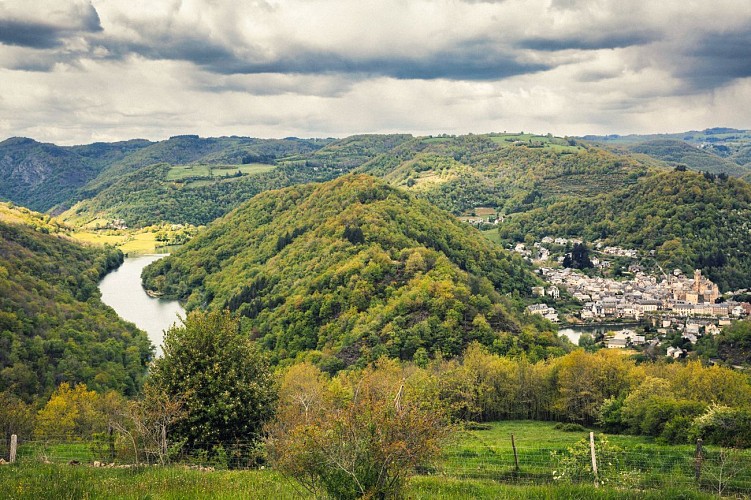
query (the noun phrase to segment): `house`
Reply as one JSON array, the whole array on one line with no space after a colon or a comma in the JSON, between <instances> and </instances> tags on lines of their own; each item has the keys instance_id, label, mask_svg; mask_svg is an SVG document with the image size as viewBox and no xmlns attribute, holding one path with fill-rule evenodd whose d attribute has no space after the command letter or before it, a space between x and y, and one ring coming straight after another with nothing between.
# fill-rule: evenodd
<instances>
[{"instance_id":1,"label":"house","mask_svg":"<svg viewBox=\"0 0 751 500\"><path fill-rule=\"evenodd\" d=\"M617 338L613 338L606 340L607 349L618 348L624 348L627 346L627 342L629 342L625 339Z\"/></svg>"},{"instance_id":2,"label":"house","mask_svg":"<svg viewBox=\"0 0 751 500\"><path fill-rule=\"evenodd\" d=\"M682 349L678 347L674 347L670 346L672 347L668 347L667 351L666 356L676 359L683 357L686 352Z\"/></svg>"},{"instance_id":3,"label":"house","mask_svg":"<svg viewBox=\"0 0 751 500\"><path fill-rule=\"evenodd\" d=\"M555 286L548 287L547 294L557 300L560 298L560 292L559 288Z\"/></svg>"},{"instance_id":4,"label":"house","mask_svg":"<svg viewBox=\"0 0 751 500\"><path fill-rule=\"evenodd\" d=\"M532 291L533 295L540 296L546 295L545 294L545 288L542 286L534 286L536 287L532 287Z\"/></svg>"}]
</instances>

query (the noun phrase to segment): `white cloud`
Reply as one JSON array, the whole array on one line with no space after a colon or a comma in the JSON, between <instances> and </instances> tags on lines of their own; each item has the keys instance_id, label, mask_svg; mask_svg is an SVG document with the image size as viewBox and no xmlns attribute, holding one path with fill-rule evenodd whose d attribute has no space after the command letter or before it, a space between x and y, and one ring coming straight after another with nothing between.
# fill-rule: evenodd
<instances>
[{"instance_id":1,"label":"white cloud","mask_svg":"<svg viewBox=\"0 0 751 500\"><path fill-rule=\"evenodd\" d=\"M358 132L462 133L521 129L562 134L671 131L719 125L750 127L745 111L751 103L751 6L744 0L691 1L543 0L467 1L462 0L355 2L340 0L306 0L237 2L226 0L104 0L55 2L53 10L45 0L0 2L0 26L9 28L0 37L0 136L23 135L63 143L143 137L156 139L179 133L299 136L347 135Z\"/></svg>"}]
</instances>

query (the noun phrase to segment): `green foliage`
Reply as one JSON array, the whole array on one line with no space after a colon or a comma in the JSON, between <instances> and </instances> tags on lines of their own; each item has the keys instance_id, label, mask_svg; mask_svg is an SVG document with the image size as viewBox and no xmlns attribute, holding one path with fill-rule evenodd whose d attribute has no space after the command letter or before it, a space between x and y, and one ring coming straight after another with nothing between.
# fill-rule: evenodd
<instances>
[{"instance_id":1,"label":"green foliage","mask_svg":"<svg viewBox=\"0 0 751 500\"><path fill-rule=\"evenodd\" d=\"M561 138L543 138L548 142L557 140L563 142L555 147L537 147L531 143L511 147L504 137L480 135L441 138L417 138L406 142L363 165L359 170L383 177L392 185L409 188L432 203L457 215L480 206L494 207L505 213L513 213L547 205L565 196L587 197L628 185L647 172L645 166L633 158L616 155L598 148L583 148L579 146L570 146Z\"/></svg>"},{"instance_id":2,"label":"green foliage","mask_svg":"<svg viewBox=\"0 0 751 500\"><path fill-rule=\"evenodd\" d=\"M265 357L251 340L240 334L238 321L228 311L192 312L181 326L174 326L166 332L163 345L163 356L155 361L151 371L150 380L156 390L181 403L182 412L174 419L170 440L184 440L188 450L200 450L215 455L220 450L237 455L241 462L247 445L260 440L262 426L271 417L276 396L272 376Z\"/></svg>"},{"instance_id":3,"label":"green foliage","mask_svg":"<svg viewBox=\"0 0 751 500\"><path fill-rule=\"evenodd\" d=\"M80 196L87 198L62 215L65 219L74 222L85 222L100 216L124 219L130 227L141 227L166 221L173 223L205 224L225 214L238 205L260 192L308 182L329 180L346 172L408 138L401 135L382 135L378 136L354 136L338 141L312 141L293 139L280 141L240 138L201 139L185 137L155 144L138 154L154 153L145 158L129 157L129 163L111 167L104 176L86 186ZM254 152L247 155L231 152L247 143ZM276 165L272 170L252 164L259 161Z\"/></svg>"},{"instance_id":4,"label":"green foliage","mask_svg":"<svg viewBox=\"0 0 751 500\"><path fill-rule=\"evenodd\" d=\"M81 383L72 388L68 383L62 383L55 391L42 409L37 413L34 433L36 437L47 439L73 439L84 438L88 439L98 433L102 433L107 430L109 421L124 408L124 401L122 397L113 392L101 395L93 391L88 390L85 384Z\"/></svg>"},{"instance_id":5,"label":"green foliage","mask_svg":"<svg viewBox=\"0 0 751 500\"><path fill-rule=\"evenodd\" d=\"M309 365L298 365L287 372L282 381L280 406L276 421L270 426L267 444L272 462L277 469L297 480L310 494L319 495L323 492L334 498L388 498L401 496L405 480L418 466L425 465L439 454L441 441L449 434L448 420L434 396L434 390L425 393L425 378L419 374L412 377L393 361L381 360L374 367L329 381L322 373ZM435 387L435 379L428 384Z\"/></svg>"},{"instance_id":6,"label":"green foliage","mask_svg":"<svg viewBox=\"0 0 751 500\"><path fill-rule=\"evenodd\" d=\"M0 221L0 391L9 391L29 401L37 397L46 398L59 383L66 381L74 384L80 382L97 391L112 389L131 396L138 391L145 373L145 368L152 355L152 348L146 334L118 318L115 312L101 302L97 283L102 276L122 262L122 253L115 249L84 247L62 236L44 233L51 232L26 226L26 219L31 220L36 228L51 227L37 225L38 218L19 213L16 219L24 222L10 224Z\"/></svg>"},{"instance_id":7,"label":"green foliage","mask_svg":"<svg viewBox=\"0 0 751 500\"><path fill-rule=\"evenodd\" d=\"M682 164L693 170L708 172L715 174L722 173L739 177L747 173L748 169L728 159L723 158L709 151L695 147L681 140L671 139L654 140L634 145L629 148L632 152L645 154L671 164Z\"/></svg>"},{"instance_id":8,"label":"green foliage","mask_svg":"<svg viewBox=\"0 0 751 500\"><path fill-rule=\"evenodd\" d=\"M717 355L731 365L751 365L751 320L737 321L724 328L720 334L711 339L716 347Z\"/></svg>"},{"instance_id":9,"label":"green foliage","mask_svg":"<svg viewBox=\"0 0 751 500\"><path fill-rule=\"evenodd\" d=\"M219 221L170 256L146 268L143 275L146 288L186 301L187 308L231 309L243 317L243 327L280 361L314 349L336 355L345 366L361 360L375 360L383 354L412 360L420 348L428 355L456 356L474 339L490 346L503 331L509 335L521 334L526 320L516 309L517 304L500 294L525 295L537 281L523 261L487 241L480 233L467 228L447 213L371 177L357 174L319 185L307 185L262 194ZM547 347L561 347L551 324L541 324L523 331L526 347L534 347L538 335L546 339L541 356Z\"/></svg>"},{"instance_id":10,"label":"green foliage","mask_svg":"<svg viewBox=\"0 0 751 500\"><path fill-rule=\"evenodd\" d=\"M575 243L572 248L571 251L566 254L562 263L563 267L577 269L585 269L594 267L589 257L589 250L585 243Z\"/></svg>"},{"instance_id":11,"label":"green foliage","mask_svg":"<svg viewBox=\"0 0 751 500\"><path fill-rule=\"evenodd\" d=\"M693 421L690 433L691 438L701 438L708 444L717 444L722 446L739 447L744 448L751 447L751 408L734 408L721 405L713 404L701 415Z\"/></svg>"},{"instance_id":12,"label":"green foliage","mask_svg":"<svg viewBox=\"0 0 751 500\"><path fill-rule=\"evenodd\" d=\"M622 448L611 444L605 435L601 434L595 438L595 453L597 460L597 473L595 474L592 463L590 441L585 437L562 453L555 451L551 452L557 468L552 472L554 481L567 482L576 482L593 481L600 485L609 483L624 486L623 481L629 477L629 472L623 461Z\"/></svg>"}]
</instances>

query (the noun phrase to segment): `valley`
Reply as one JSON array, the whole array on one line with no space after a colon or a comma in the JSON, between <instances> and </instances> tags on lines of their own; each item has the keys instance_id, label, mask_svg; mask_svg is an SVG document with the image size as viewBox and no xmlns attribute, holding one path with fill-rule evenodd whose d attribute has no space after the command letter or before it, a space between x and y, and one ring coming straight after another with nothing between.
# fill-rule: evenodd
<instances>
[{"instance_id":1,"label":"valley","mask_svg":"<svg viewBox=\"0 0 751 500\"><path fill-rule=\"evenodd\" d=\"M520 132L456 136L360 135L339 139L282 139L173 137L167 140L61 147L18 138L0 144L0 243L0 396L13 411L0 414L11 433L24 435L29 451L42 442L101 439L112 429L106 451L123 463L187 463L246 469L268 464L292 477L350 488L319 464L361 445L375 456L390 438L397 450L417 446L459 484L486 480L511 481L518 473L504 466L497 429L504 420L533 419L512 426L523 452L528 428L564 440L556 425L595 427L612 435L598 440L598 454L613 443L670 443L672 454L701 436L708 446L748 446L751 287L751 191L741 159L746 133L715 134L706 131L694 139L561 137ZM547 483L563 466L591 480L556 443L546 454L563 458L523 466L530 481ZM407 466L383 469L414 491L443 491L428 473L403 482ZM612 476L642 478L647 465L625 457ZM105 446L91 441L89 456L99 464ZM666 478L650 475L646 488L666 488ZM593 333L565 336L560 329L571 326ZM320 441L299 438L307 431L331 437ZM336 428L350 428L350 438L337 442ZM460 445L444 439L464 427ZM385 430L375 445L365 429ZM279 493L275 476L258 476ZM707 481L692 486L699 496L710 487ZM731 486L745 492L744 475Z\"/></svg>"}]
</instances>

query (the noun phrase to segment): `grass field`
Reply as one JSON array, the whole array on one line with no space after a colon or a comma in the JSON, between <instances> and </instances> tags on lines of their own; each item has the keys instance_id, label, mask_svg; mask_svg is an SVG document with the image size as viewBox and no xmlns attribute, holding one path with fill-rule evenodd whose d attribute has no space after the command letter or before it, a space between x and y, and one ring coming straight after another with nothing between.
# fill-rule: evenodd
<instances>
[{"instance_id":1,"label":"grass field","mask_svg":"<svg viewBox=\"0 0 751 500\"><path fill-rule=\"evenodd\" d=\"M692 446L667 446L645 437L614 435L607 436L614 453L597 452L603 486L595 488L588 472L576 481L555 479L556 471L567 451L588 437L589 428L566 432L550 422L509 421L491 423L487 429L462 431L445 447L443 455L434 465L408 481L405 496L418 499L529 498L607 498L712 498L721 489L732 498L747 497L751 492L751 452L739 452L733 461L717 462L719 448L707 446L700 485L694 479L695 464ZM179 465L123 468L95 468L89 465L95 459L90 448L84 443L56 445L41 443L25 443L19 449L19 464L0 466L0 484L5 498L301 498L301 492L290 482L270 469L237 471L217 470L200 470ZM513 433L517 450L520 469L516 471L511 439ZM586 446L580 458L587 466L591 458ZM68 461L75 459L86 465L67 465ZM53 463L42 463L40 457Z\"/></svg>"},{"instance_id":2,"label":"grass field","mask_svg":"<svg viewBox=\"0 0 751 500\"><path fill-rule=\"evenodd\" d=\"M511 146L517 143L525 143L534 147L538 147L565 152L576 152L583 148L579 146L571 145L564 139L545 135L525 134L521 133L517 134L509 133L511 134L495 134L489 137L494 142L503 146Z\"/></svg>"},{"instance_id":3,"label":"grass field","mask_svg":"<svg viewBox=\"0 0 751 500\"><path fill-rule=\"evenodd\" d=\"M570 459L579 464L573 468L592 479L589 449L586 442L590 429L567 432L556 428L554 423L531 421L493 422L488 430L474 430L462 432L456 441L445 448L443 462L438 465L436 471L450 477L524 484L555 484L568 481L561 476L562 467L572 470ZM699 494L722 489L733 494L751 495L751 450L722 450L717 447L704 447L700 484L695 481L695 448L691 445L663 445L646 436L606 435L607 444L598 459L600 479L628 490L661 490L676 488ZM517 454L515 459L511 439L513 433ZM602 435L595 431L598 441ZM518 458L519 470L515 465Z\"/></svg>"},{"instance_id":4,"label":"grass field","mask_svg":"<svg viewBox=\"0 0 751 500\"><path fill-rule=\"evenodd\" d=\"M497 228L493 228L495 229L492 229L481 231L483 235L484 236L491 241L497 244L501 244L501 242L500 235Z\"/></svg>"},{"instance_id":5,"label":"grass field","mask_svg":"<svg viewBox=\"0 0 751 500\"><path fill-rule=\"evenodd\" d=\"M311 497L285 478L270 470L238 471L204 471L180 467L146 467L122 469L98 468L79 466L41 464L33 466L0 466L0 481L3 499L56 499L71 498L165 499L202 498L233 499L294 499ZM656 498L714 498L708 494L675 489L666 489L659 491L626 491L610 488L595 488L591 485L511 485L485 480L462 480L444 477L417 476L408 481L404 497L412 499L545 499L568 498L587 499Z\"/></svg>"},{"instance_id":6,"label":"grass field","mask_svg":"<svg viewBox=\"0 0 751 500\"><path fill-rule=\"evenodd\" d=\"M109 244L117 247L123 252L129 255L146 254L155 252L158 243L155 238L156 234L150 231L139 231L111 230L109 231L77 231L71 234L72 237L82 242L99 245Z\"/></svg>"},{"instance_id":7,"label":"grass field","mask_svg":"<svg viewBox=\"0 0 751 500\"><path fill-rule=\"evenodd\" d=\"M167 181L181 181L186 179L205 178L219 179L236 175L238 171L243 175L252 175L269 171L275 169L275 165L255 163L250 164L230 165L180 165L172 166L169 171L166 178Z\"/></svg>"}]
</instances>

